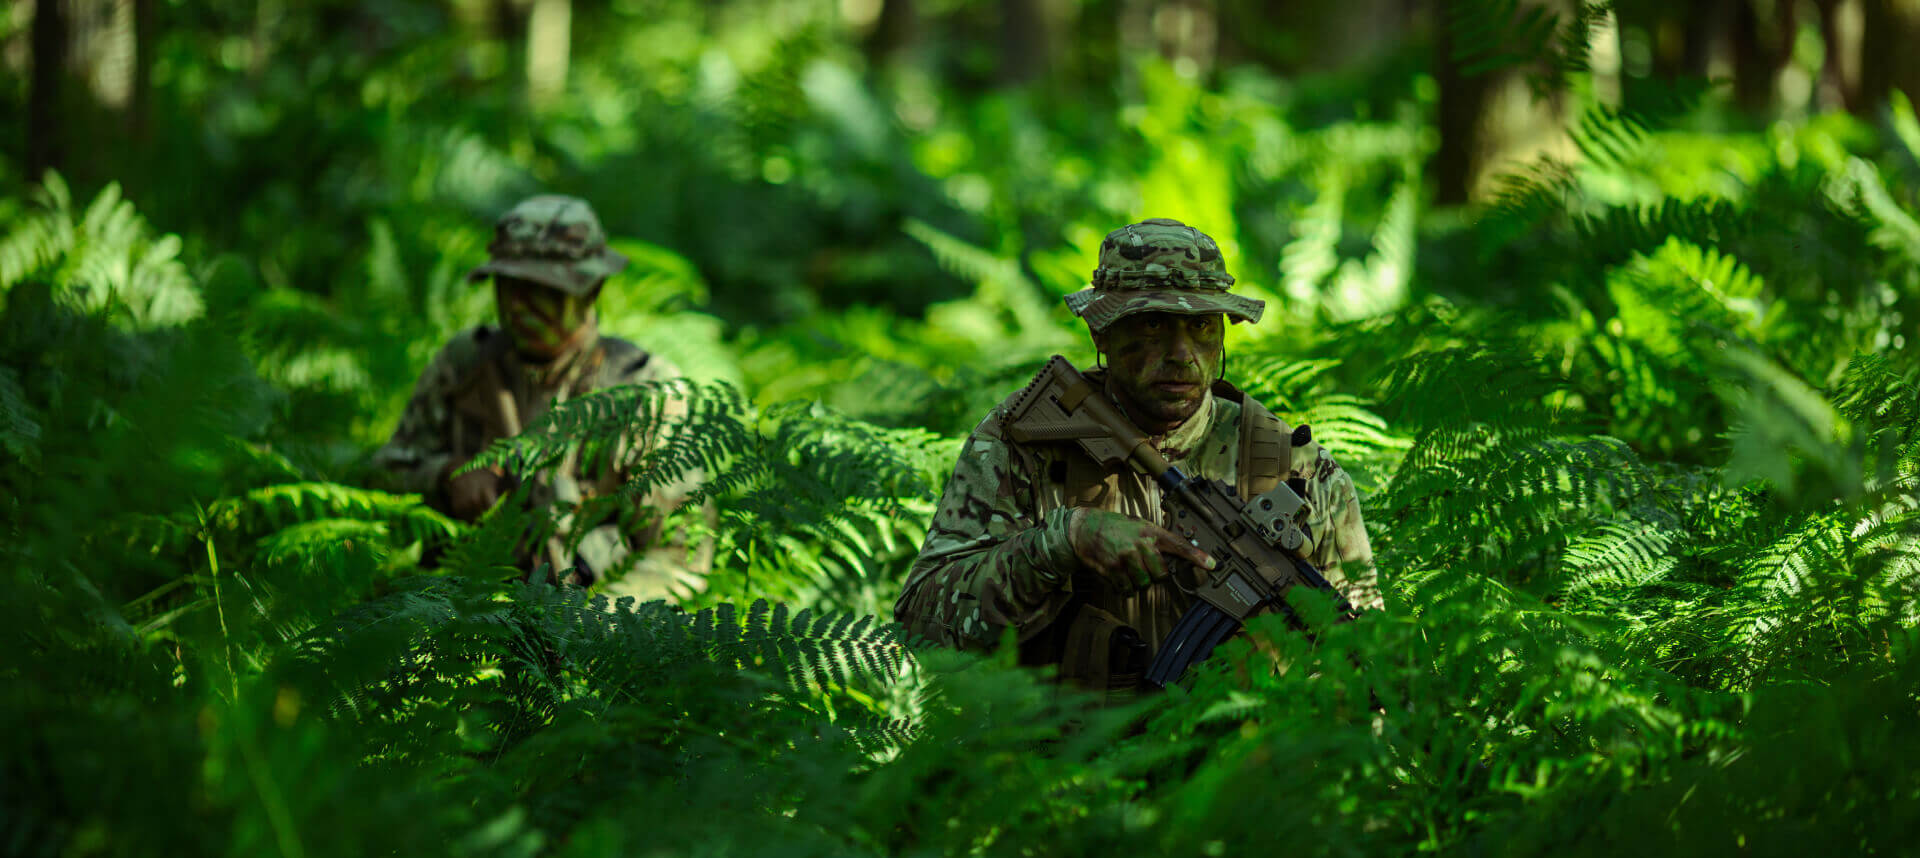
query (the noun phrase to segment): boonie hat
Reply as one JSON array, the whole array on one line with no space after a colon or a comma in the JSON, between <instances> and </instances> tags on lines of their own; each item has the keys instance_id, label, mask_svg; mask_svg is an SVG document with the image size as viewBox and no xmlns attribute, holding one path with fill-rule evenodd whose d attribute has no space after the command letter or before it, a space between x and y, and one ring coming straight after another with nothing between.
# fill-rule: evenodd
<instances>
[{"instance_id":1,"label":"boonie hat","mask_svg":"<svg viewBox=\"0 0 1920 858\"><path fill-rule=\"evenodd\" d=\"M1168 312L1184 314L1223 313L1235 321L1258 322L1264 311L1264 301L1228 293L1235 279L1226 273L1221 253L1214 240L1198 230L1172 219L1152 218L1109 232L1101 246L1098 265L1088 288L1064 296L1069 308L1097 333L1124 316L1145 312Z\"/></svg>"},{"instance_id":2,"label":"boonie hat","mask_svg":"<svg viewBox=\"0 0 1920 858\"><path fill-rule=\"evenodd\" d=\"M474 282L497 274L540 283L576 296L585 296L599 283L628 266L628 257L607 247L606 234L591 207L584 200L564 195L539 195L520 202L498 219L492 241L488 245L490 260L469 272L468 279Z\"/></svg>"}]
</instances>

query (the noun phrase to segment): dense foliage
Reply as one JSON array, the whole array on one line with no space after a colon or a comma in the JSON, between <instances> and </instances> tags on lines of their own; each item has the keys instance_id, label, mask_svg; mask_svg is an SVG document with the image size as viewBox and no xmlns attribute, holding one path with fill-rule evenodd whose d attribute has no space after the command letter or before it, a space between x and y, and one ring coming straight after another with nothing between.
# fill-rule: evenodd
<instances>
[{"instance_id":1,"label":"dense foliage","mask_svg":"<svg viewBox=\"0 0 1920 858\"><path fill-rule=\"evenodd\" d=\"M493 58L436 27L431 4L396 4L378 25L317 27L260 69L218 62L206 30L180 30L161 45L163 107L205 120L166 128L144 153L21 180L0 215L0 556L11 594L0 605L0 843L25 855L1201 854L1900 853L1920 836L1920 365L1911 342L1920 305L1920 120L1899 97L1874 122L1831 114L1755 124L1692 91L1666 112L1617 110L1582 94L1580 58L1561 56L1554 85L1581 107L1570 157L1513 165L1495 198L1461 210L1430 207L1424 169L1437 144L1432 86L1397 55L1301 84L1248 67L1208 76L1156 59L1128 63L1125 87L983 88L909 68L874 74L831 22L788 3L782 17L663 15L619 2L578 44L574 85L538 110L485 86ZM1180 217L1217 237L1244 292L1269 299L1269 320L1229 336L1229 375L1333 449L1360 484L1390 609L1308 640L1263 622L1168 694L1100 711L1002 659L908 649L890 610L952 458L971 423L1056 351L1090 363L1090 344L1057 297L1082 285L1106 229L1153 215ZM387 491L366 464L433 348L492 309L462 278L500 207L538 187L589 195L635 265L601 300L603 324L688 368L698 430L640 470L642 482L698 465L711 473L720 560L709 590L679 609L509 582L504 566L530 512L510 502L470 527ZM662 391L631 387L568 403L499 460L524 465L613 436Z\"/></svg>"}]
</instances>

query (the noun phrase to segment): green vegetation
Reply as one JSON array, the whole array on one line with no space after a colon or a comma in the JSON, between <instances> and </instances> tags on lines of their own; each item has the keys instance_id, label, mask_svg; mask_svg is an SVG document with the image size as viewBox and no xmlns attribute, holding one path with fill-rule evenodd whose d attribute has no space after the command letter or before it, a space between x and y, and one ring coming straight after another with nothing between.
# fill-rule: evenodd
<instances>
[{"instance_id":1,"label":"green vegetation","mask_svg":"<svg viewBox=\"0 0 1920 858\"><path fill-rule=\"evenodd\" d=\"M627 2L576 10L561 89L522 89L535 53L472 22L477 3L265 4L175 0L178 24L140 37L150 76L124 110L70 85L60 172L29 174L35 151L0 151L0 467L0 684L0 845L21 855L1209 854L1892 854L1920 838L1920 342L1920 117L1899 93L1849 114L1732 93L1624 64L1609 93L1588 44L1600 15L1547 16L1515 2L1466 3L1371 55L1306 74L1315 54L1298 41L1201 65L1183 47L1135 56L1111 20L1138 3L1080 3L1086 42L1056 49L1038 78L987 50L996 4L920 3L937 33L901 59L873 2ZM1265 323L1229 332L1229 375L1319 438L1356 474L1390 609L1308 640L1273 624L1234 644L1170 694L1099 712L1002 659L907 649L890 611L961 435L1055 351L1089 364L1092 347L1058 297L1083 285L1104 231L1143 216L1175 216L1216 236L1243 291L1270 301ZM526 513L509 503L471 527L386 491L367 464L434 348L491 313L490 293L463 283L500 209L541 188L589 197L633 264L601 300L602 325L686 367L701 432L657 459L643 481L698 463L714 475L719 563L710 590L680 610L505 582ZM1449 76L1424 71L1434 57L1457 72L1522 78L1565 110L1564 146L1490 169L1474 203L1450 205ZM599 444L657 391L624 388L576 401L548 415L564 443ZM8 66L6 106L26 104L26 72ZM0 125L26 141L30 111L8 109ZM1820 55L1821 30L1806 30L1791 62ZM1270 20L1235 37L1279 39ZM559 452L528 442L523 463Z\"/></svg>"}]
</instances>

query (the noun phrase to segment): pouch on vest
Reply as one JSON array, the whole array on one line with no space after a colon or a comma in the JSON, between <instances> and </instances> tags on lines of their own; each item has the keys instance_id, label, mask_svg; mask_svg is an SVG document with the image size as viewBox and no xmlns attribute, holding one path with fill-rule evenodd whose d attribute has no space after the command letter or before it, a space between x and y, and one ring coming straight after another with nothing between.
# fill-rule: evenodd
<instances>
[{"instance_id":1,"label":"pouch on vest","mask_svg":"<svg viewBox=\"0 0 1920 858\"><path fill-rule=\"evenodd\" d=\"M1136 690L1148 664L1149 647L1136 630L1108 611L1083 603L1074 612L1064 640L1059 672L1061 680L1101 695L1109 702L1116 702L1131 696Z\"/></svg>"}]
</instances>

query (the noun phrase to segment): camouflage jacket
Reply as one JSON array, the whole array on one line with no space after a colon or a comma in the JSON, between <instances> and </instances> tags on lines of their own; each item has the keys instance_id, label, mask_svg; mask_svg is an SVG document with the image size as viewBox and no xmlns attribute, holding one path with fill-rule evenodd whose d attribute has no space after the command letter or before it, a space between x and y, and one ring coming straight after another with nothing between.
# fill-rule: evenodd
<instances>
[{"instance_id":1,"label":"camouflage jacket","mask_svg":"<svg viewBox=\"0 0 1920 858\"><path fill-rule=\"evenodd\" d=\"M374 463L392 474L400 489L420 493L427 504L446 511L448 474L500 438L516 435L556 403L609 387L679 378L682 374L673 364L617 337L602 337L551 366L530 365L518 357L497 328L482 326L460 333L437 353L421 375L391 440L375 454ZM652 491L613 522L575 522L571 510L584 501L616 492L629 476L622 468L588 468L574 452L535 478L528 488L531 503L556 512L558 530L545 546L524 547L518 560L529 570L544 561L560 571L572 569L577 555L615 595L634 595L644 600L701 590L712 561L712 545L681 532L663 534L662 517L680 505L702 478L698 473ZM668 402L667 415L685 414L684 401Z\"/></svg>"},{"instance_id":2,"label":"camouflage jacket","mask_svg":"<svg viewBox=\"0 0 1920 858\"><path fill-rule=\"evenodd\" d=\"M1026 661L1057 661L1058 654L1030 658L1029 645L1078 597L1132 627L1155 649L1188 607L1191 598L1167 579L1129 597L1106 590L1096 576L1084 574L1067 538L1073 496L1067 484L1075 456L1087 467L1098 467L1072 444L1019 444L1008 441L1002 426L1011 398L994 409L967 438L896 608L897 618L914 634L955 648L992 648L1007 628L1014 628ZM1312 442L1294 448L1289 476L1305 479L1311 510L1309 523L1314 539L1307 556L1359 608L1381 607L1371 549L1353 482L1326 450ZM1218 479L1234 486L1238 478L1240 403L1209 393L1197 415L1156 442L1161 452L1190 476ZM1158 484L1131 469L1101 474L1108 489L1089 505L1165 525Z\"/></svg>"}]
</instances>

